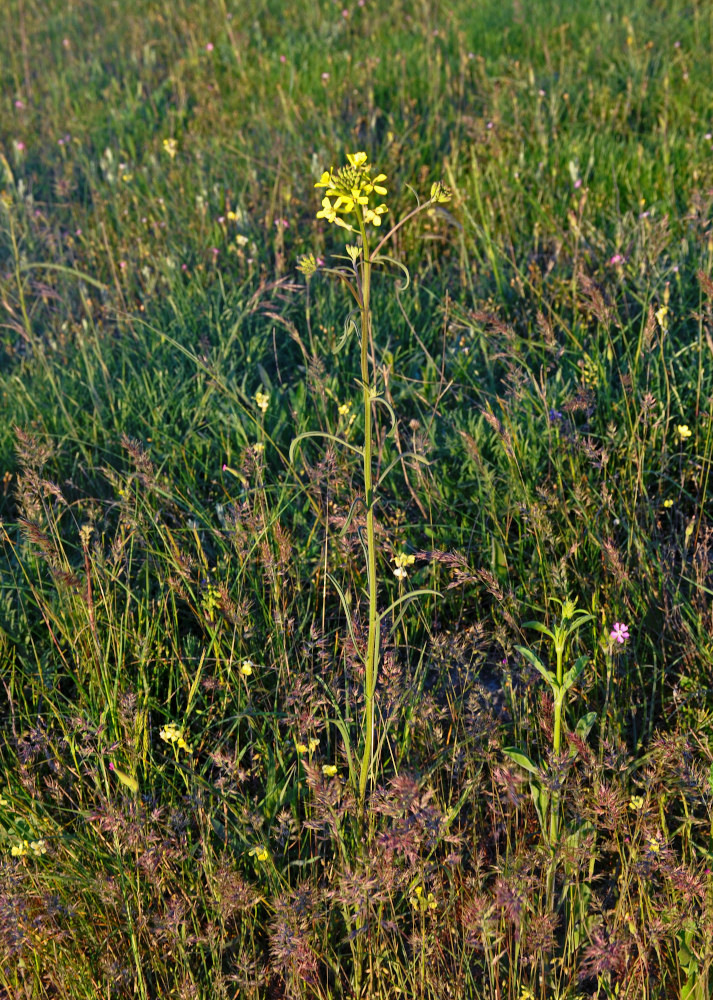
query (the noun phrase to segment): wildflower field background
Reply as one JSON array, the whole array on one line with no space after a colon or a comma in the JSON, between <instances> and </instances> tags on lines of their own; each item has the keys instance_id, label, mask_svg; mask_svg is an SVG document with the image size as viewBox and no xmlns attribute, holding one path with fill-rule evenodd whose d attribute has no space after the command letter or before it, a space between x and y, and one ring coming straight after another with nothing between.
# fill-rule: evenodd
<instances>
[{"instance_id":1,"label":"wildflower field background","mask_svg":"<svg viewBox=\"0 0 713 1000\"><path fill-rule=\"evenodd\" d=\"M0 992L2 999L479 998L514 1000L709 997L713 986L713 520L711 514L713 307L713 6L701 0L530 0L205 0L4 0L0 44ZM362 431L358 344L339 285L295 270L298 256L343 254L341 234L318 218L321 174L361 150L388 179L390 220L402 218L440 180L454 197L397 234L391 253L408 267L412 283L373 275L373 362L398 429L375 407L374 470L392 468L375 514L380 607L415 589L434 590L384 624L376 700L376 758L363 815L354 793L348 748L360 746L366 617L361 466L354 452L314 436L289 455L296 436L317 431L358 445ZM575 620L561 669L571 671L558 742L553 642Z\"/></svg>"}]
</instances>

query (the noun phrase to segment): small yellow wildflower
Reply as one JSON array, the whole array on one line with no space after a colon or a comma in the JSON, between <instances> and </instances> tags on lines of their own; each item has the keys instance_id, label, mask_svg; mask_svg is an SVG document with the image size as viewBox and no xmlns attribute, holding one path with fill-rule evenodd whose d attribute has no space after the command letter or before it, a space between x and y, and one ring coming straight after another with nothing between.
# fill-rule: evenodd
<instances>
[{"instance_id":1,"label":"small yellow wildflower","mask_svg":"<svg viewBox=\"0 0 713 1000\"><path fill-rule=\"evenodd\" d=\"M249 851L249 856L254 856L258 862L264 862L268 860L269 854L266 848L262 845L254 848Z\"/></svg>"},{"instance_id":2,"label":"small yellow wildflower","mask_svg":"<svg viewBox=\"0 0 713 1000\"><path fill-rule=\"evenodd\" d=\"M44 840L40 839L41 840L31 841L29 845L33 852L37 856L41 856L47 852L46 844Z\"/></svg>"},{"instance_id":3,"label":"small yellow wildflower","mask_svg":"<svg viewBox=\"0 0 713 1000\"><path fill-rule=\"evenodd\" d=\"M381 220L380 216L387 212L388 208L383 204L376 207L376 209L372 210L368 208L364 210L364 221L375 226L381 226Z\"/></svg>"},{"instance_id":4,"label":"small yellow wildflower","mask_svg":"<svg viewBox=\"0 0 713 1000\"><path fill-rule=\"evenodd\" d=\"M405 579L408 575L406 567L413 565L415 561L415 557L412 555L408 555L405 553L399 553L393 557L393 561L396 563L396 567L393 572L396 577L400 580Z\"/></svg>"},{"instance_id":5,"label":"small yellow wildflower","mask_svg":"<svg viewBox=\"0 0 713 1000\"><path fill-rule=\"evenodd\" d=\"M316 218L325 218L328 222L336 224L353 232L353 227L337 216L337 212L336 201L334 207L328 197L322 198L322 210L317 213Z\"/></svg>"},{"instance_id":6,"label":"small yellow wildflower","mask_svg":"<svg viewBox=\"0 0 713 1000\"><path fill-rule=\"evenodd\" d=\"M369 156L364 152L358 152L353 154L347 154L348 163L353 167L360 167L366 164Z\"/></svg>"},{"instance_id":7,"label":"small yellow wildflower","mask_svg":"<svg viewBox=\"0 0 713 1000\"><path fill-rule=\"evenodd\" d=\"M252 675L255 664L250 659L246 659L241 662L240 670L242 675L247 677Z\"/></svg>"},{"instance_id":8,"label":"small yellow wildflower","mask_svg":"<svg viewBox=\"0 0 713 1000\"><path fill-rule=\"evenodd\" d=\"M233 211L227 211L226 216L227 220L232 222L237 220L237 216L235 212Z\"/></svg>"},{"instance_id":9,"label":"small yellow wildflower","mask_svg":"<svg viewBox=\"0 0 713 1000\"><path fill-rule=\"evenodd\" d=\"M256 404L260 410L264 413L267 411L269 404L269 394L265 393L260 390L258 390L253 397Z\"/></svg>"},{"instance_id":10,"label":"small yellow wildflower","mask_svg":"<svg viewBox=\"0 0 713 1000\"><path fill-rule=\"evenodd\" d=\"M334 765L330 764L326 764L322 766L322 770L323 774L327 777L332 777L337 774L338 768Z\"/></svg>"},{"instance_id":11,"label":"small yellow wildflower","mask_svg":"<svg viewBox=\"0 0 713 1000\"><path fill-rule=\"evenodd\" d=\"M668 319L667 319L669 310L667 305L663 305L655 312L655 317L659 325L663 332L666 332L668 327Z\"/></svg>"},{"instance_id":12,"label":"small yellow wildflower","mask_svg":"<svg viewBox=\"0 0 713 1000\"><path fill-rule=\"evenodd\" d=\"M164 151L168 154L171 159L175 158L177 153L178 145L176 138L168 138L163 140L163 145Z\"/></svg>"},{"instance_id":13,"label":"small yellow wildflower","mask_svg":"<svg viewBox=\"0 0 713 1000\"><path fill-rule=\"evenodd\" d=\"M306 744L299 742L296 745L296 750L298 754L303 754L308 752L308 748Z\"/></svg>"},{"instance_id":14,"label":"small yellow wildflower","mask_svg":"<svg viewBox=\"0 0 713 1000\"><path fill-rule=\"evenodd\" d=\"M338 412L340 416L344 416L348 415L351 409L351 403L347 402L338 406Z\"/></svg>"},{"instance_id":15,"label":"small yellow wildflower","mask_svg":"<svg viewBox=\"0 0 713 1000\"><path fill-rule=\"evenodd\" d=\"M191 748L185 742L183 729L179 727L174 723L169 723L159 731L160 738L166 742L174 744L188 753L192 752Z\"/></svg>"},{"instance_id":16,"label":"small yellow wildflower","mask_svg":"<svg viewBox=\"0 0 713 1000\"><path fill-rule=\"evenodd\" d=\"M379 195L384 196L387 194L387 190L381 182L386 180L386 175L382 173L376 176L371 183L366 185L365 190L369 194L372 190Z\"/></svg>"},{"instance_id":17,"label":"small yellow wildflower","mask_svg":"<svg viewBox=\"0 0 713 1000\"><path fill-rule=\"evenodd\" d=\"M434 910L438 907L433 893L429 892L425 897L423 886L419 885L415 887L414 892L410 897L410 902L413 907L421 911L422 913L429 909Z\"/></svg>"},{"instance_id":18,"label":"small yellow wildflower","mask_svg":"<svg viewBox=\"0 0 713 1000\"><path fill-rule=\"evenodd\" d=\"M670 498L665 500L663 504L664 508L669 508L673 505L674 501Z\"/></svg>"},{"instance_id":19,"label":"small yellow wildflower","mask_svg":"<svg viewBox=\"0 0 713 1000\"><path fill-rule=\"evenodd\" d=\"M632 811L637 811L642 809L644 805L644 797L636 795L638 796L632 796L629 802L628 806Z\"/></svg>"},{"instance_id":20,"label":"small yellow wildflower","mask_svg":"<svg viewBox=\"0 0 713 1000\"><path fill-rule=\"evenodd\" d=\"M11 849L11 855L17 857L25 856L28 852L29 845L27 840L23 840L18 844L13 845Z\"/></svg>"},{"instance_id":21,"label":"small yellow wildflower","mask_svg":"<svg viewBox=\"0 0 713 1000\"><path fill-rule=\"evenodd\" d=\"M10 804L8 800L0 793L0 807L8 807Z\"/></svg>"},{"instance_id":22,"label":"small yellow wildflower","mask_svg":"<svg viewBox=\"0 0 713 1000\"><path fill-rule=\"evenodd\" d=\"M122 174L121 178L123 182L128 183L133 179L133 175L129 172L126 172Z\"/></svg>"},{"instance_id":23,"label":"small yellow wildflower","mask_svg":"<svg viewBox=\"0 0 713 1000\"><path fill-rule=\"evenodd\" d=\"M678 435L681 440L686 440L692 436L692 432L688 426L689 425L683 424L685 425L678 425L676 429Z\"/></svg>"}]
</instances>

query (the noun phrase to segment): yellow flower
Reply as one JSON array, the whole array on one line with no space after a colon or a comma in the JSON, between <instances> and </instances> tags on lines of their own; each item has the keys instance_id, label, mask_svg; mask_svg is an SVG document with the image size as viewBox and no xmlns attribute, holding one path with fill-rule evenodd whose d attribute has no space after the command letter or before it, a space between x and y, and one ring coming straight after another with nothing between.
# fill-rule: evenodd
<instances>
[{"instance_id":1,"label":"yellow flower","mask_svg":"<svg viewBox=\"0 0 713 1000\"><path fill-rule=\"evenodd\" d=\"M337 774L338 768L334 765L330 764L326 764L322 766L322 770L323 774L327 777L332 777Z\"/></svg>"},{"instance_id":2,"label":"yellow flower","mask_svg":"<svg viewBox=\"0 0 713 1000\"><path fill-rule=\"evenodd\" d=\"M17 857L23 856L27 854L27 850L29 845L27 840L23 840L18 844L14 845L11 849L11 855Z\"/></svg>"},{"instance_id":3,"label":"yellow flower","mask_svg":"<svg viewBox=\"0 0 713 1000\"><path fill-rule=\"evenodd\" d=\"M663 305L655 312L655 317L661 329L666 332L668 326L668 322L667 318L669 309L667 305Z\"/></svg>"},{"instance_id":4,"label":"yellow flower","mask_svg":"<svg viewBox=\"0 0 713 1000\"><path fill-rule=\"evenodd\" d=\"M319 739L312 737L309 741L309 752L312 753L318 747L319 743Z\"/></svg>"},{"instance_id":5,"label":"yellow flower","mask_svg":"<svg viewBox=\"0 0 713 1000\"><path fill-rule=\"evenodd\" d=\"M319 181L315 183L314 187L327 187L331 186L332 182L332 176L331 171L324 171Z\"/></svg>"},{"instance_id":6,"label":"yellow flower","mask_svg":"<svg viewBox=\"0 0 713 1000\"><path fill-rule=\"evenodd\" d=\"M678 435L681 440L686 440L692 436L692 432L688 426L689 425L683 424L685 425L677 425L677 431Z\"/></svg>"},{"instance_id":7,"label":"yellow flower","mask_svg":"<svg viewBox=\"0 0 713 1000\"><path fill-rule=\"evenodd\" d=\"M351 403L347 402L338 406L338 412L340 416L344 416L348 415L351 409Z\"/></svg>"},{"instance_id":8,"label":"yellow flower","mask_svg":"<svg viewBox=\"0 0 713 1000\"><path fill-rule=\"evenodd\" d=\"M412 555L408 555L405 553L399 553L393 557L396 567L394 570L394 575L400 580L405 579L408 575L406 567L413 565L415 561L415 557Z\"/></svg>"},{"instance_id":9,"label":"yellow flower","mask_svg":"<svg viewBox=\"0 0 713 1000\"><path fill-rule=\"evenodd\" d=\"M349 214L354 211L354 206L357 199L347 196L339 195L334 204L334 210ZM364 197L363 202L367 203L368 199Z\"/></svg>"},{"instance_id":10,"label":"yellow flower","mask_svg":"<svg viewBox=\"0 0 713 1000\"><path fill-rule=\"evenodd\" d=\"M29 845L32 850L36 856L40 856L48 852L46 846L44 839L39 839L41 840L31 841Z\"/></svg>"},{"instance_id":11,"label":"yellow flower","mask_svg":"<svg viewBox=\"0 0 713 1000\"><path fill-rule=\"evenodd\" d=\"M673 505L674 501L670 498L665 500L663 504L664 508L669 508Z\"/></svg>"},{"instance_id":12,"label":"yellow flower","mask_svg":"<svg viewBox=\"0 0 713 1000\"><path fill-rule=\"evenodd\" d=\"M168 138L163 140L163 146L164 150L169 156L172 160L176 156L177 152L178 144L176 138Z\"/></svg>"},{"instance_id":13,"label":"yellow flower","mask_svg":"<svg viewBox=\"0 0 713 1000\"><path fill-rule=\"evenodd\" d=\"M242 675L247 677L253 675L253 669L255 665L251 660L247 659L242 661L240 669Z\"/></svg>"},{"instance_id":14,"label":"yellow flower","mask_svg":"<svg viewBox=\"0 0 713 1000\"><path fill-rule=\"evenodd\" d=\"M306 744L299 742L301 743L296 743L296 750L298 754L308 753L308 748Z\"/></svg>"},{"instance_id":15,"label":"yellow flower","mask_svg":"<svg viewBox=\"0 0 713 1000\"><path fill-rule=\"evenodd\" d=\"M365 165L368 159L368 155L364 152L358 152L351 154L347 154L347 160L352 167L359 167Z\"/></svg>"},{"instance_id":16,"label":"yellow flower","mask_svg":"<svg viewBox=\"0 0 713 1000\"><path fill-rule=\"evenodd\" d=\"M185 741L183 729L179 727L174 723L170 723L160 730L159 735L162 740L176 745L188 753L192 752L190 748Z\"/></svg>"},{"instance_id":17,"label":"yellow flower","mask_svg":"<svg viewBox=\"0 0 713 1000\"><path fill-rule=\"evenodd\" d=\"M336 218L336 210L332 206L330 199L327 197L322 198L322 209L317 213L316 218L325 218L329 222L334 222Z\"/></svg>"},{"instance_id":18,"label":"yellow flower","mask_svg":"<svg viewBox=\"0 0 713 1000\"><path fill-rule=\"evenodd\" d=\"M8 800L0 793L0 807L6 807L10 804Z\"/></svg>"},{"instance_id":19,"label":"yellow flower","mask_svg":"<svg viewBox=\"0 0 713 1000\"><path fill-rule=\"evenodd\" d=\"M364 222L376 226L381 226L381 220L380 216L386 213L388 210L387 206L382 204L373 210L367 208L364 212Z\"/></svg>"},{"instance_id":20,"label":"yellow flower","mask_svg":"<svg viewBox=\"0 0 713 1000\"><path fill-rule=\"evenodd\" d=\"M336 170L324 171L319 181L315 182L315 187L326 188L325 196L322 200L322 207L317 216L351 231L357 231L355 227L346 222L340 215L359 214L365 223L377 226L381 224L381 217L387 210L387 206L369 207L369 196L373 193L386 196L387 190L383 183L386 179L386 175L381 173L372 178L370 174L372 168L368 163L368 158L366 152L347 153L347 165Z\"/></svg>"},{"instance_id":21,"label":"yellow flower","mask_svg":"<svg viewBox=\"0 0 713 1000\"><path fill-rule=\"evenodd\" d=\"M267 411L269 404L269 395L259 390L258 390L253 397L258 408L264 413Z\"/></svg>"},{"instance_id":22,"label":"yellow flower","mask_svg":"<svg viewBox=\"0 0 713 1000\"><path fill-rule=\"evenodd\" d=\"M382 173L376 176L367 187L366 189L370 194L372 190L383 197L387 194L387 189L382 185L382 181L386 180L386 175Z\"/></svg>"},{"instance_id":23,"label":"yellow flower","mask_svg":"<svg viewBox=\"0 0 713 1000\"><path fill-rule=\"evenodd\" d=\"M636 811L641 810L644 805L644 798L641 796L632 796L630 800L628 806L630 810Z\"/></svg>"},{"instance_id":24,"label":"yellow flower","mask_svg":"<svg viewBox=\"0 0 713 1000\"><path fill-rule=\"evenodd\" d=\"M429 909L436 910L437 904L434 895L430 891L425 897L423 886L419 885L414 888L414 894L410 896L410 903L415 909L419 909L422 913Z\"/></svg>"},{"instance_id":25,"label":"yellow flower","mask_svg":"<svg viewBox=\"0 0 713 1000\"><path fill-rule=\"evenodd\" d=\"M358 246L354 245L346 244L346 250L348 255L354 264L357 260L362 252L362 248Z\"/></svg>"},{"instance_id":26,"label":"yellow flower","mask_svg":"<svg viewBox=\"0 0 713 1000\"><path fill-rule=\"evenodd\" d=\"M263 862L268 860L269 856L267 849L261 845L254 848L249 851L249 856L254 856L258 862Z\"/></svg>"},{"instance_id":27,"label":"yellow flower","mask_svg":"<svg viewBox=\"0 0 713 1000\"><path fill-rule=\"evenodd\" d=\"M340 218L336 214L338 202L333 207L328 196L322 199L322 210L317 213L316 218L325 218L328 222L333 223L354 232L353 227ZM342 209L348 211L352 209ZM343 200L339 197L338 201Z\"/></svg>"}]
</instances>

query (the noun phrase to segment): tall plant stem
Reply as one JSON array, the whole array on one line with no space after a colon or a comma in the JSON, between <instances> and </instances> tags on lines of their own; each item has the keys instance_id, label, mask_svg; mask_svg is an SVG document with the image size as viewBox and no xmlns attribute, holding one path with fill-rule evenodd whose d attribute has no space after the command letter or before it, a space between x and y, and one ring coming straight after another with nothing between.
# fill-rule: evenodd
<instances>
[{"instance_id":1,"label":"tall plant stem","mask_svg":"<svg viewBox=\"0 0 713 1000\"><path fill-rule=\"evenodd\" d=\"M361 266L361 374L364 408L364 433L363 466L366 514L367 552L367 579L369 606L367 650L365 669L365 688L364 749L361 765L359 784L359 800L362 807L365 800L367 781L371 769L374 739L374 700L379 653L379 625L377 607L377 587L374 518L375 497L372 476L372 412L374 389L371 384L368 359L368 352L371 335L370 293L371 263L365 230L362 223L361 227L363 259Z\"/></svg>"},{"instance_id":2,"label":"tall plant stem","mask_svg":"<svg viewBox=\"0 0 713 1000\"><path fill-rule=\"evenodd\" d=\"M563 680L563 665L564 643L556 642L556 674L558 689L558 693L555 699L554 712L553 752L555 756L559 755L561 747L561 739L563 700L562 684ZM560 797L558 791L553 790L551 803L549 840L551 849L554 850L559 836L559 817Z\"/></svg>"}]
</instances>

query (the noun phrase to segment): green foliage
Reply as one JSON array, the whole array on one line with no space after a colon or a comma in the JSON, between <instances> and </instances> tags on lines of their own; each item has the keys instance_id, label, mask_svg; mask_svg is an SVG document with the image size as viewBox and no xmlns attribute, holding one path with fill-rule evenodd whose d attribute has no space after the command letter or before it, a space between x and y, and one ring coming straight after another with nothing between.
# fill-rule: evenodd
<instances>
[{"instance_id":1,"label":"green foliage","mask_svg":"<svg viewBox=\"0 0 713 1000\"><path fill-rule=\"evenodd\" d=\"M653 998L710 996L713 734L710 475L713 314L711 5L692 3L431 2L376 4L131 0L117 4L6 0L0 49L0 748L0 994L16 997L354 997L359 967L363 997ZM379 498L374 539L381 648L369 830L364 832L352 788L359 766L349 747L362 717L367 614L361 381L355 319L334 283L305 280L296 263L308 253L332 266L343 246L314 216L315 181L347 151L364 150L389 178L389 219L403 219L435 178L453 190L453 201L400 231L391 253L408 268L375 268L371 291L380 400L399 420L373 436L373 463ZM582 611L570 636L555 599L576 598ZM628 624L628 641L612 638L614 623Z\"/></svg>"}]
</instances>

